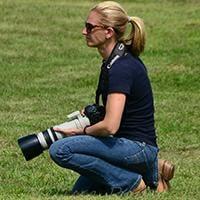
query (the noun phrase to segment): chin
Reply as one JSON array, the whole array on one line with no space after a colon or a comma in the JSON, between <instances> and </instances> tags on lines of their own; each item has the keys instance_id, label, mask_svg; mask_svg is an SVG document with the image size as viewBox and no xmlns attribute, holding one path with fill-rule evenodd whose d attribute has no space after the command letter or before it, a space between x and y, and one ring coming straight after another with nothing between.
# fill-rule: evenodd
<instances>
[{"instance_id":1,"label":"chin","mask_svg":"<svg viewBox=\"0 0 200 200\"><path fill-rule=\"evenodd\" d=\"M87 41L87 46L90 47L96 47L96 45L94 43Z\"/></svg>"}]
</instances>

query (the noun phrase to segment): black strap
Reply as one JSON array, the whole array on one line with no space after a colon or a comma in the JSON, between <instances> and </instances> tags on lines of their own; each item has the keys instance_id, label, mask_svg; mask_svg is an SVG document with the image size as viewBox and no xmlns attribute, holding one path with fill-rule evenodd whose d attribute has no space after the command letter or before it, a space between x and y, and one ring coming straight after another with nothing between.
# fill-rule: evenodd
<instances>
[{"instance_id":1,"label":"black strap","mask_svg":"<svg viewBox=\"0 0 200 200\"><path fill-rule=\"evenodd\" d=\"M99 78L98 85L96 92L96 97L95 101L98 106L99 104L100 95L102 94L102 90L101 86L102 84L107 85L108 85L108 71L106 67L105 68L105 63L103 63L101 67L101 70Z\"/></svg>"},{"instance_id":2,"label":"black strap","mask_svg":"<svg viewBox=\"0 0 200 200\"><path fill-rule=\"evenodd\" d=\"M102 67L101 65L101 70L99 78L98 85L96 92L96 100L95 98L96 104L100 105L99 104L100 95L102 94L102 90L101 85L103 84L107 89L108 87L108 80L109 82L108 75L108 71L112 66L117 59L127 54L127 51L125 45L122 43L117 43L113 49L113 50L111 54L107 60L103 62Z\"/></svg>"}]
</instances>

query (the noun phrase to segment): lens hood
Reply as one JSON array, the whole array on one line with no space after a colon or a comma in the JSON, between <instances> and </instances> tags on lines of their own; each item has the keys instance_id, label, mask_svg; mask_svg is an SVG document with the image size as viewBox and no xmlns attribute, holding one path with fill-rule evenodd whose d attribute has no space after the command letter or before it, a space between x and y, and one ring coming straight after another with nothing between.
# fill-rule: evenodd
<instances>
[{"instance_id":1,"label":"lens hood","mask_svg":"<svg viewBox=\"0 0 200 200\"><path fill-rule=\"evenodd\" d=\"M39 155L43 152L43 149L39 141L37 136L34 134L30 135L29 135L19 138L18 140L18 144L21 149L24 156L27 161L33 159L33 158L38 156Z\"/></svg>"}]
</instances>

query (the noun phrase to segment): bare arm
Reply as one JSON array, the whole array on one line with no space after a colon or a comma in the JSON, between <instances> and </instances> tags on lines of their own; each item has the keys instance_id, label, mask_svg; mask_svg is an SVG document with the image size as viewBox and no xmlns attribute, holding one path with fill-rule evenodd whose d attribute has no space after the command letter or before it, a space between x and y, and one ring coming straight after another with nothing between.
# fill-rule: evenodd
<instances>
[{"instance_id":1,"label":"bare arm","mask_svg":"<svg viewBox=\"0 0 200 200\"><path fill-rule=\"evenodd\" d=\"M92 125L94 126L88 127L86 130L87 135L102 136L114 135L117 131L119 128L124 107L126 99L126 98L125 94L119 93L112 93L108 95L106 107L106 114L104 120L99 122L99 123Z\"/></svg>"},{"instance_id":2,"label":"bare arm","mask_svg":"<svg viewBox=\"0 0 200 200\"><path fill-rule=\"evenodd\" d=\"M106 114L103 120L89 127L87 127L86 132L88 135L99 136L103 136L114 135L117 131L119 128L121 121L121 119L123 112L126 99L126 95L122 93L112 93L108 95L107 99L106 110ZM83 134L83 129L59 129L55 127L54 128L55 131L59 131L66 135L74 135Z\"/></svg>"}]
</instances>

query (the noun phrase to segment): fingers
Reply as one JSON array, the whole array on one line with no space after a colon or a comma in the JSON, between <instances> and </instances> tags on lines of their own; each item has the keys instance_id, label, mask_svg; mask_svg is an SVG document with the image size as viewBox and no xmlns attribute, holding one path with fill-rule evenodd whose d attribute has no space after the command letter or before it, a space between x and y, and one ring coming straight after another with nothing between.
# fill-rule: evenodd
<instances>
[{"instance_id":1,"label":"fingers","mask_svg":"<svg viewBox=\"0 0 200 200\"><path fill-rule=\"evenodd\" d=\"M69 129L61 128L56 126L52 128L54 129L53 130L61 133L67 136L71 136L76 135L76 130L74 129Z\"/></svg>"},{"instance_id":2,"label":"fingers","mask_svg":"<svg viewBox=\"0 0 200 200\"><path fill-rule=\"evenodd\" d=\"M85 115L84 111L86 110L83 109L81 110L80 111L81 115Z\"/></svg>"},{"instance_id":3,"label":"fingers","mask_svg":"<svg viewBox=\"0 0 200 200\"><path fill-rule=\"evenodd\" d=\"M63 130L60 128L56 126L54 127L53 128L54 131L62 132Z\"/></svg>"}]
</instances>

